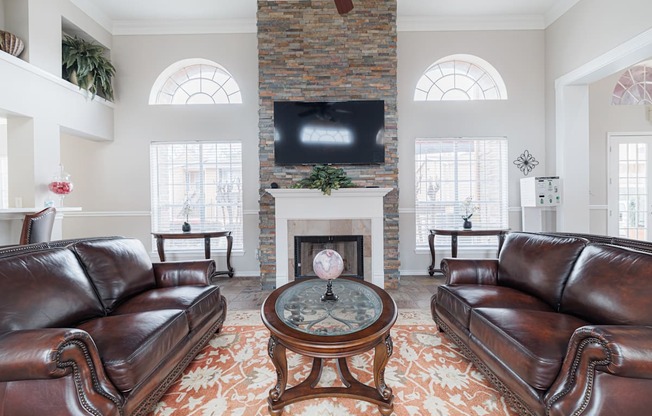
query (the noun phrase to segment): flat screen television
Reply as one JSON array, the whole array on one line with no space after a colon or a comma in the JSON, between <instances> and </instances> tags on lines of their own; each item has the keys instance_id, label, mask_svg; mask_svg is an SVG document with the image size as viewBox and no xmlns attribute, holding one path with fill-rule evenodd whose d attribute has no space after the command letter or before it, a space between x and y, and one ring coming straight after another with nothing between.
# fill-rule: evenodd
<instances>
[{"instance_id":1,"label":"flat screen television","mask_svg":"<svg viewBox=\"0 0 652 416\"><path fill-rule=\"evenodd\" d=\"M383 139L384 133L384 100L372 100L370 101L313 102L279 101L274 103L274 139L275 163L279 165L320 164L379 164L384 163L385 156Z\"/></svg>"}]
</instances>

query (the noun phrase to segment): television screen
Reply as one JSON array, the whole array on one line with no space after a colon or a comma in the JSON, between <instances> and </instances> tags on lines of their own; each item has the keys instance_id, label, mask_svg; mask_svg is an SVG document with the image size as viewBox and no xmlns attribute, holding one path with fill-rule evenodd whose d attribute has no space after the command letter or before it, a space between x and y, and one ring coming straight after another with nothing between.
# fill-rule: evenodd
<instances>
[{"instance_id":1,"label":"television screen","mask_svg":"<svg viewBox=\"0 0 652 416\"><path fill-rule=\"evenodd\" d=\"M380 100L367 101L323 102L293 102L279 101L274 103L274 132L275 163L280 165L303 164L377 164L384 163L384 101Z\"/></svg>"}]
</instances>

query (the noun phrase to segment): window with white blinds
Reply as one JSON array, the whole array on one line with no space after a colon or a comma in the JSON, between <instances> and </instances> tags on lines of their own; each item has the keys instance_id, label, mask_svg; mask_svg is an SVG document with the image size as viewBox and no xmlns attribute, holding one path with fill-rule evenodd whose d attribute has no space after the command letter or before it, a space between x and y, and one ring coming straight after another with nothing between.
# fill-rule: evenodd
<instances>
[{"instance_id":1,"label":"window with white blinds","mask_svg":"<svg viewBox=\"0 0 652 416\"><path fill-rule=\"evenodd\" d=\"M452 138L448 139L417 139L415 143L415 189L416 247L428 247L429 228L462 227L465 213L464 201L470 199L471 205L477 208L471 219L474 228L506 228L508 224L508 186L507 179L508 159L506 138ZM460 239L460 245L483 246L495 246L495 237L475 237ZM438 238L435 244L450 246L450 237Z\"/></svg>"},{"instance_id":2,"label":"window with white blinds","mask_svg":"<svg viewBox=\"0 0 652 416\"><path fill-rule=\"evenodd\" d=\"M184 204L187 200L189 206L188 221L194 230L218 231L223 230L233 231L233 250L243 249L243 202L242 179L242 150L240 142L155 142L150 145L152 229L157 232L180 232L186 217L183 212ZM167 240L165 250L188 250L203 249L203 239ZM215 239L212 247L221 250L226 250L226 239Z\"/></svg>"}]
</instances>

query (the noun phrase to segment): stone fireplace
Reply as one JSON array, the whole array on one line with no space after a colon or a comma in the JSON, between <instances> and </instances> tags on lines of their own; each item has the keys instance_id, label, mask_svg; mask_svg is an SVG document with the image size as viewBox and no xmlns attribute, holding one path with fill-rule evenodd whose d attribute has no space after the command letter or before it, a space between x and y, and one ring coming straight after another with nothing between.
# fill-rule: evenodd
<instances>
[{"instance_id":1,"label":"stone fireplace","mask_svg":"<svg viewBox=\"0 0 652 416\"><path fill-rule=\"evenodd\" d=\"M279 287L294 279L294 241L296 236L322 235L327 236L337 235L362 236L362 241L367 240L367 248L362 247L364 265L364 279L380 287L385 287L384 270L384 255L385 251L383 217L383 197L392 190L388 188L350 188L333 191L330 196L324 195L319 190L305 189L267 189L275 201L276 223L276 273L275 286Z\"/></svg>"},{"instance_id":2,"label":"stone fireplace","mask_svg":"<svg viewBox=\"0 0 652 416\"><path fill-rule=\"evenodd\" d=\"M265 288L274 287L289 278L289 262L287 238L279 247L277 202L267 190L273 182L279 185L279 191L287 191L300 180L308 176L312 166L296 165L276 165L274 157L274 101L320 101L383 100L385 104L385 163L373 165L340 165L357 186L356 191L364 190L366 186L376 186L392 190L382 198L381 214L373 225L378 230L383 248L381 254L370 260L375 266L367 268L373 281L384 280L384 287L397 287L399 277L399 246L397 101L396 0L356 0L354 10L343 16L338 15L332 0L298 0L276 1L258 0L257 21L258 32L259 108L260 208L259 212L261 285ZM313 217L305 220L325 220ZM357 219L369 219L368 215Z\"/></svg>"}]
</instances>

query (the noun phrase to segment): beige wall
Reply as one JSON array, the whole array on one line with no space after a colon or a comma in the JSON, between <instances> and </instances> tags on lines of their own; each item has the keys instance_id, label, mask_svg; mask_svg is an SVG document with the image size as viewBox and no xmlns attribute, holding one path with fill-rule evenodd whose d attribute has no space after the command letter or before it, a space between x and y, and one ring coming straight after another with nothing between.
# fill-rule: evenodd
<instances>
[{"instance_id":1,"label":"beige wall","mask_svg":"<svg viewBox=\"0 0 652 416\"><path fill-rule=\"evenodd\" d=\"M565 201L556 218L560 221L560 231L602 232L603 228L598 225L606 222L604 212L591 209L591 191L593 179L589 174L596 164L604 166L605 160L593 160L590 139L595 119L590 115L589 105L590 97L588 84L646 58L641 52L652 49L652 45L633 45L630 41L640 35L648 40L652 22L648 17L652 11L652 2L641 0L629 0L614 2L607 0L582 0L546 29L546 150L548 157L548 173L564 175ZM567 86L563 87L563 94L556 90L555 82L561 79ZM557 98L563 105L558 107ZM558 125L558 120L566 120Z\"/></svg>"},{"instance_id":2,"label":"beige wall","mask_svg":"<svg viewBox=\"0 0 652 416\"><path fill-rule=\"evenodd\" d=\"M544 110L544 31L528 31L493 31L489 32L471 31L443 32L399 32L398 39L399 176L400 200L400 243L401 263L403 270L409 273L424 273L430 261L429 252L415 252L414 142L416 138L501 136L508 138L508 150L509 164L508 173L510 217L509 226L515 230L520 229L520 208L519 181L524 175L512 163L526 148L540 163L529 176L544 176L546 169ZM446 56L461 53L475 55L489 62L503 76L508 92L508 101L414 102L413 96L416 83L427 68L437 60Z\"/></svg>"},{"instance_id":3,"label":"beige wall","mask_svg":"<svg viewBox=\"0 0 652 416\"><path fill-rule=\"evenodd\" d=\"M545 30L546 98L546 149L549 174L555 174L555 80L613 49L635 36L652 28L652 3L648 0L582 0Z\"/></svg>"},{"instance_id":4,"label":"beige wall","mask_svg":"<svg viewBox=\"0 0 652 416\"><path fill-rule=\"evenodd\" d=\"M622 73L618 72L597 82L593 83L590 87L590 175L591 228L590 232L598 234L607 234L607 213L608 195L607 191L608 181L608 149L607 145L609 133L640 133L647 132L652 135L652 122L647 119L647 106L637 105L627 105L617 106L611 105L611 99L614 88Z\"/></svg>"},{"instance_id":5,"label":"beige wall","mask_svg":"<svg viewBox=\"0 0 652 416\"><path fill-rule=\"evenodd\" d=\"M79 185L70 199L70 203L84 207L84 213L69 220L65 232L67 237L90 234L97 235L116 234L136 237L151 247L149 146L152 141L212 140L225 141L241 141L243 146L244 230L244 252L233 256L232 263L238 273L258 273L256 254L258 239L257 193L258 189L258 91L256 34L120 36L114 37L112 58L117 70L116 82L115 139L109 144L85 141L69 136L62 143L62 156L66 161L66 169L79 179ZM224 105L150 106L148 102L151 88L157 77L171 64L187 58L201 58L211 60L223 66L235 77L242 91L243 104Z\"/></svg>"}]
</instances>

